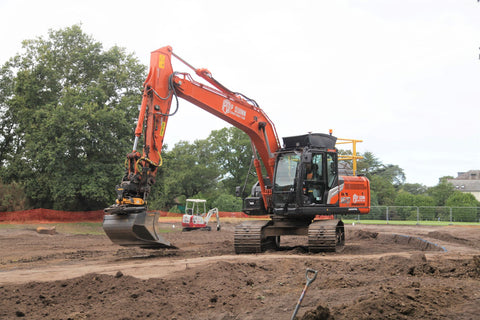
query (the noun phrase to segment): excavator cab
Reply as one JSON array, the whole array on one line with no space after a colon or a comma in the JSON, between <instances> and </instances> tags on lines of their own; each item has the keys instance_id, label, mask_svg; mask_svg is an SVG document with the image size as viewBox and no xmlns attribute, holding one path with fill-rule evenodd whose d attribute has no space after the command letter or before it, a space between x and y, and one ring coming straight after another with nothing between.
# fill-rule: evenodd
<instances>
[{"instance_id":1,"label":"excavator cab","mask_svg":"<svg viewBox=\"0 0 480 320\"><path fill-rule=\"evenodd\" d=\"M266 210L258 183L252 188L252 194L244 200L244 213L251 215L261 215L270 214L282 216L314 217L318 215L349 214L367 213L369 204L369 182L365 177L349 176L340 176L338 168L338 153L335 147L336 137L328 134L310 133L311 134L283 138L284 146L276 155L273 183L265 179L267 187L272 190L271 202Z\"/></svg>"},{"instance_id":2,"label":"excavator cab","mask_svg":"<svg viewBox=\"0 0 480 320\"><path fill-rule=\"evenodd\" d=\"M273 188L273 210L276 215L310 215L314 216L323 213L330 207L334 207L338 204L333 197L338 189L338 164L337 151L335 147L336 137L325 134L310 134L284 138L285 148L277 155Z\"/></svg>"},{"instance_id":3,"label":"excavator cab","mask_svg":"<svg viewBox=\"0 0 480 320\"><path fill-rule=\"evenodd\" d=\"M267 179L267 184L272 190L272 202L270 214L287 215L309 215L314 216L326 212L330 208L338 206L338 198L334 198L338 191L338 160L337 151L335 147L336 137L330 135L318 133L284 138L284 147L278 153L276 159L274 179L273 185ZM244 200L244 212L248 214L267 214L261 195L260 190L257 183L252 190L252 195Z\"/></svg>"},{"instance_id":4,"label":"excavator cab","mask_svg":"<svg viewBox=\"0 0 480 320\"><path fill-rule=\"evenodd\" d=\"M301 151L288 151L278 155L273 190L273 201L275 214L285 215L311 212L313 215L318 214L325 207L337 204L332 201L332 196L338 188L338 176L337 153L332 150L328 151L306 148Z\"/></svg>"}]
</instances>

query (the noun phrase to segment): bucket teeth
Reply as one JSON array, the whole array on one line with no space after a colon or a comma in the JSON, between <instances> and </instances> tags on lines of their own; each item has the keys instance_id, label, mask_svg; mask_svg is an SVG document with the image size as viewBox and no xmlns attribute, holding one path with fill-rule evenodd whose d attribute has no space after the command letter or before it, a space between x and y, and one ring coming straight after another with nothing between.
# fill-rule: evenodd
<instances>
[{"instance_id":1,"label":"bucket teeth","mask_svg":"<svg viewBox=\"0 0 480 320\"><path fill-rule=\"evenodd\" d=\"M112 213L113 210L106 209L105 213L111 213L104 216L103 225L102 225L105 232L113 243L123 246L129 246L154 249L157 248L173 248L169 241L158 235L156 231L156 226L158 218L156 213L148 213L144 207L140 207L135 210L128 210L127 214L124 210L120 210L115 213Z\"/></svg>"}]
</instances>

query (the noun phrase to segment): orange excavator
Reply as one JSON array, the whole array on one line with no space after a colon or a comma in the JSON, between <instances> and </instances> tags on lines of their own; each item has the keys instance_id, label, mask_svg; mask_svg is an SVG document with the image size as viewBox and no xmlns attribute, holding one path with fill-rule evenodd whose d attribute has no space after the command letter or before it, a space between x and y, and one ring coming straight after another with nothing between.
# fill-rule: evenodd
<instances>
[{"instance_id":1,"label":"orange excavator","mask_svg":"<svg viewBox=\"0 0 480 320\"><path fill-rule=\"evenodd\" d=\"M268 215L270 220L247 221L236 226L234 236L235 253L252 253L261 252L267 248L279 248L281 235L307 235L310 252L335 251L345 243L345 231L343 221L331 217L348 214L367 214L370 209L370 190L368 178L358 176L339 176L336 138L330 134L312 133L284 138L282 147L273 123L255 101L240 93L229 90L215 79L207 69L196 69L179 57L167 46L152 52L148 77L144 83L143 97L136 129L133 151L127 155L125 175L116 189L117 197L116 203L105 209L103 228L113 242L123 246L137 246L147 248L160 248L173 246L156 232L157 215L147 211L146 201L158 169L162 164L161 152L168 119L177 112L179 97L222 119L243 131L250 137L258 182L253 186L251 194L244 199L243 211L248 215ZM191 69L208 84L196 82L190 74L174 72L171 63L173 57L177 59ZM137 151L138 141L143 134L143 153ZM171 111L171 102L175 101L175 110Z\"/></svg>"}]
</instances>

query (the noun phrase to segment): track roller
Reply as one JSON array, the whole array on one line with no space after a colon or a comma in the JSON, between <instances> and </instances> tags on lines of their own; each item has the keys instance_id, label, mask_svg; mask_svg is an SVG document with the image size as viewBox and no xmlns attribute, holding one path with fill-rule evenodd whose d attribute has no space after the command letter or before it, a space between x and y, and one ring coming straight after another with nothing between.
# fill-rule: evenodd
<instances>
[{"instance_id":1,"label":"track roller","mask_svg":"<svg viewBox=\"0 0 480 320\"><path fill-rule=\"evenodd\" d=\"M337 219L332 220L318 220L311 223L308 229L308 247L310 252L335 252L341 250L345 243L345 236L344 225L342 221Z\"/></svg>"},{"instance_id":2,"label":"track roller","mask_svg":"<svg viewBox=\"0 0 480 320\"><path fill-rule=\"evenodd\" d=\"M269 225L272 221L247 221L235 227L234 240L234 245L236 254L247 253L259 253L263 251L268 247L275 245L275 237L264 237L263 232L263 228Z\"/></svg>"}]
</instances>

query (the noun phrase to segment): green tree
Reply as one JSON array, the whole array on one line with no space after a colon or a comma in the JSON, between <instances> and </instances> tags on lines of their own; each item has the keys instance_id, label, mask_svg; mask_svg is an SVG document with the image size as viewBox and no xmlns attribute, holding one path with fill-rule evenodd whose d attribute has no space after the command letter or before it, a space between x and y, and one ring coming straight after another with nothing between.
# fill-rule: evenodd
<instances>
[{"instance_id":1,"label":"green tree","mask_svg":"<svg viewBox=\"0 0 480 320\"><path fill-rule=\"evenodd\" d=\"M383 165L375 170L370 174L380 176L384 178L385 178L392 183L394 187L398 189L405 181L405 175L402 169L397 165L387 164L389 165Z\"/></svg>"},{"instance_id":2,"label":"green tree","mask_svg":"<svg viewBox=\"0 0 480 320\"><path fill-rule=\"evenodd\" d=\"M0 192L1 196L0 201L0 212L5 211L10 211L23 210L27 208L26 197L24 193L23 188L19 183L13 182L9 184L5 184L0 181Z\"/></svg>"},{"instance_id":3,"label":"green tree","mask_svg":"<svg viewBox=\"0 0 480 320\"><path fill-rule=\"evenodd\" d=\"M97 209L108 205L113 199L115 185L121 177L123 158L131 143L131 134L141 96L140 89L145 73L145 67L139 64L138 60L121 48L115 47L105 51L101 44L84 33L78 25L50 32L47 39L39 38L23 42L23 52L10 59L2 68L0 76L1 95L0 100L0 129L4 135L0 143L0 160L2 164L2 176L8 181L17 181L23 183L26 194L33 206L69 210L80 210Z\"/></svg>"},{"instance_id":4,"label":"green tree","mask_svg":"<svg viewBox=\"0 0 480 320\"><path fill-rule=\"evenodd\" d=\"M408 192L414 195L418 195L425 194L427 191L427 187L424 185L417 183L412 183L414 184L408 183L404 183L401 188L402 191Z\"/></svg>"},{"instance_id":5,"label":"green tree","mask_svg":"<svg viewBox=\"0 0 480 320\"><path fill-rule=\"evenodd\" d=\"M157 183L154 187L149 203L151 208L162 209L170 208L179 202L180 196L188 198L197 197L204 198L219 207L223 211L232 210L237 211L241 209L241 199L234 199L235 187L244 183L252 157L251 144L248 136L239 129L232 127L212 131L208 138L195 141L191 143L184 141L177 143L171 151L163 150L162 155L164 162L157 175ZM250 179L249 187L254 183L256 179Z\"/></svg>"},{"instance_id":6,"label":"green tree","mask_svg":"<svg viewBox=\"0 0 480 320\"><path fill-rule=\"evenodd\" d=\"M440 178L439 182L436 186L428 188L427 192L435 201L435 205L438 206L445 206L446 204L447 199L454 193L455 190L454 185L448 182L446 177L442 177L444 178Z\"/></svg>"},{"instance_id":7,"label":"green tree","mask_svg":"<svg viewBox=\"0 0 480 320\"><path fill-rule=\"evenodd\" d=\"M470 193L461 192L456 190L447 198L446 202L446 206L451 207L475 207L480 206L480 202Z\"/></svg>"},{"instance_id":8,"label":"green tree","mask_svg":"<svg viewBox=\"0 0 480 320\"><path fill-rule=\"evenodd\" d=\"M371 206L381 205L388 206L394 205L396 194L397 191L391 181L386 177L379 175L373 175L369 176L371 191Z\"/></svg>"},{"instance_id":9,"label":"green tree","mask_svg":"<svg viewBox=\"0 0 480 320\"><path fill-rule=\"evenodd\" d=\"M461 221L478 222L478 207L480 206L480 202L470 193L461 192L456 190L447 198L446 202L446 206L451 207L463 207L461 208L455 208L453 211L453 221Z\"/></svg>"},{"instance_id":10,"label":"green tree","mask_svg":"<svg viewBox=\"0 0 480 320\"><path fill-rule=\"evenodd\" d=\"M358 174L365 175L370 180L371 196L371 206L382 205L393 205L398 191L405 181L405 175L403 171L399 166L390 164L386 165L381 162L372 152L365 152L362 159L357 162L357 166Z\"/></svg>"},{"instance_id":11,"label":"green tree","mask_svg":"<svg viewBox=\"0 0 480 320\"><path fill-rule=\"evenodd\" d=\"M222 192L232 195L234 194L236 186L242 186L245 182L252 159L252 150L250 140L247 134L235 127L230 127L212 131L207 140L209 144L209 149L212 159L221 170L221 175L220 179ZM250 178L247 188L253 185L256 181L255 169L252 166L251 174L254 178Z\"/></svg>"},{"instance_id":12,"label":"green tree","mask_svg":"<svg viewBox=\"0 0 480 320\"><path fill-rule=\"evenodd\" d=\"M382 164L380 160L371 152L366 152L362 155L363 159L358 160L357 163L357 168L358 174L360 174L364 175L368 177L373 174L380 168L382 167Z\"/></svg>"},{"instance_id":13,"label":"green tree","mask_svg":"<svg viewBox=\"0 0 480 320\"><path fill-rule=\"evenodd\" d=\"M435 204L435 200L431 197L427 195L419 194L420 195L415 195L414 204L415 206L422 207L427 207L434 206Z\"/></svg>"},{"instance_id":14,"label":"green tree","mask_svg":"<svg viewBox=\"0 0 480 320\"><path fill-rule=\"evenodd\" d=\"M215 197L210 203L212 203L212 207L217 207L219 211L232 212L240 212L242 209L242 201L241 199L229 194L223 193Z\"/></svg>"},{"instance_id":15,"label":"green tree","mask_svg":"<svg viewBox=\"0 0 480 320\"><path fill-rule=\"evenodd\" d=\"M178 142L171 151L162 150L163 165L159 170L149 203L150 208L161 209L169 208L177 204L177 198L183 196L186 198L191 198L201 193L208 195L214 191L221 175L220 170L212 160L212 156L208 151L208 140L197 140L192 144L185 141Z\"/></svg>"},{"instance_id":16,"label":"green tree","mask_svg":"<svg viewBox=\"0 0 480 320\"><path fill-rule=\"evenodd\" d=\"M418 195L413 194L403 191L399 191L395 199L395 206L405 207L407 208L397 208L398 213L401 219L406 220L417 220L417 210L420 207L427 207L434 206L435 202L433 198L422 194Z\"/></svg>"},{"instance_id":17,"label":"green tree","mask_svg":"<svg viewBox=\"0 0 480 320\"><path fill-rule=\"evenodd\" d=\"M399 192L396 198L395 199L395 206L413 206L417 207L428 206L434 206L435 202L433 198L425 195L415 195L408 192Z\"/></svg>"},{"instance_id":18,"label":"green tree","mask_svg":"<svg viewBox=\"0 0 480 320\"><path fill-rule=\"evenodd\" d=\"M415 201L415 196L412 194L408 192L399 192L395 199L395 206L413 206Z\"/></svg>"}]
</instances>

